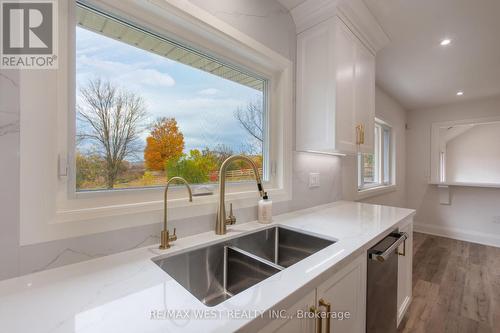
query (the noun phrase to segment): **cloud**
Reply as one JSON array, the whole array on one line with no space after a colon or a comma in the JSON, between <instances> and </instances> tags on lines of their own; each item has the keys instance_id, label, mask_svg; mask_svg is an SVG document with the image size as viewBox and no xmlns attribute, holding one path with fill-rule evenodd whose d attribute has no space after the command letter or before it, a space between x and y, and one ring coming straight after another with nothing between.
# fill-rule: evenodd
<instances>
[{"instance_id":1,"label":"cloud","mask_svg":"<svg viewBox=\"0 0 500 333\"><path fill-rule=\"evenodd\" d=\"M188 109L205 110L229 109L235 109L240 106L244 105L244 101L236 99L222 99L199 97L184 99L180 99L176 101L176 105L181 108Z\"/></svg>"},{"instance_id":2,"label":"cloud","mask_svg":"<svg viewBox=\"0 0 500 333\"><path fill-rule=\"evenodd\" d=\"M153 69L136 69L119 76L118 77L120 81L131 81L135 84L150 86L155 87L171 87L175 85L175 80L167 73L161 72L157 70Z\"/></svg>"},{"instance_id":3,"label":"cloud","mask_svg":"<svg viewBox=\"0 0 500 333\"><path fill-rule=\"evenodd\" d=\"M87 79L92 78L96 73L100 73L100 76L104 77L123 85L130 86L135 88L143 86L147 86L161 88L174 86L175 82L174 78L165 72L150 68L144 68L144 63L140 63L128 64L123 62L99 59L99 57L90 57L86 55L79 55L77 62L80 67L78 71L78 77Z\"/></svg>"},{"instance_id":4,"label":"cloud","mask_svg":"<svg viewBox=\"0 0 500 333\"><path fill-rule=\"evenodd\" d=\"M172 117L176 119L180 129L184 135L186 151L193 148L202 149L206 147L212 148L218 144L227 144L237 151L242 144L248 142L247 136L235 118L233 112L237 106L245 105L245 100L230 98L195 97L191 98L179 98L171 93L163 94L160 91L153 94L147 95L147 99L150 104L150 110L152 118L163 116L168 117Z\"/></svg>"},{"instance_id":5,"label":"cloud","mask_svg":"<svg viewBox=\"0 0 500 333\"><path fill-rule=\"evenodd\" d=\"M198 93L201 95L205 95L209 96L212 95L216 95L218 93L218 89L212 88L208 88L206 89L200 90Z\"/></svg>"}]
</instances>

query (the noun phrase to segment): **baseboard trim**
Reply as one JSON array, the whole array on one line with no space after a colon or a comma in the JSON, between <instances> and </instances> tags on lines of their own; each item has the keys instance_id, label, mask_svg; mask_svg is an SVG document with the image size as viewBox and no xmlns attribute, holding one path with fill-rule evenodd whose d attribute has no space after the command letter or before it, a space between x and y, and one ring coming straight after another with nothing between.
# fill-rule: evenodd
<instances>
[{"instance_id":1,"label":"baseboard trim","mask_svg":"<svg viewBox=\"0 0 500 333\"><path fill-rule=\"evenodd\" d=\"M412 297L406 297L401 306L398 310L397 326L398 328L400 324L409 307L411 303Z\"/></svg>"},{"instance_id":2,"label":"baseboard trim","mask_svg":"<svg viewBox=\"0 0 500 333\"><path fill-rule=\"evenodd\" d=\"M500 247L500 235L495 235L474 231L462 229L452 228L414 222L413 231L417 232L439 236L450 238L458 240L481 244L496 247Z\"/></svg>"}]
</instances>

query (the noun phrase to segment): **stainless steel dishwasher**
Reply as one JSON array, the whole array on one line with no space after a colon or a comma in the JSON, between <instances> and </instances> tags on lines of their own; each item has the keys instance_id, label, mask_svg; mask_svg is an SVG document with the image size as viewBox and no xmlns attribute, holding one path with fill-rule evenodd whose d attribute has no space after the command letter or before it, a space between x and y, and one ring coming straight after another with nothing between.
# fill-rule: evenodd
<instances>
[{"instance_id":1,"label":"stainless steel dishwasher","mask_svg":"<svg viewBox=\"0 0 500 333\"><path fill-rule=\"evenodd\" d=\"M398 275L398 255L404 255L404 253L399 253L398 248L407 238L406 233L393 232L386 237L370 249L368 250L367 285L367 292L366 333L391 333L397 331L397 297Z\"/></svg>"}]
</instances>

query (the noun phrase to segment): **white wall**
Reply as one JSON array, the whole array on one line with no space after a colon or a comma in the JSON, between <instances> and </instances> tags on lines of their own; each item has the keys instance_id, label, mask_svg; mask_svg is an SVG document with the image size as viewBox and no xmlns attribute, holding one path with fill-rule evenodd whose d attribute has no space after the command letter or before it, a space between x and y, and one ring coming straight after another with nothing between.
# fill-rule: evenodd
<instances>
[{"instance_id":1,"label":"white wall","mask_svg":"<svg viewBox=\"0 0 500 333\"><path fill-rule=\"evenodd\" d=\"M408 206L417 210L415 221L416 230L500 246L500 189L464 187L451 187L451 205L440 205L438 187L428 184L430 175L430 136L432 123L438 122L500 116L500 96L485 99L444 106L430 109L409 111L407 119L408 124L407 137L407 192Z\"/></svg>"},{"instance_id":2,"label":"white wall","mask_svg":"<svg viewBox=\"0 0 500 333\"><path fill-rule=\"evenodd\" d=\"M295 59L296 51L296 41L295 26L289 12L276 0L191 0L189 1L229 24L282 55L291 60Z\"/></svg>"},{"instance_id":3,"label":"white wall","mask_svg":"<svg viewBox=\"0 0 500 333\"><path fill-rule=\"evenodd\" d=\"M386 122L392 126L395 154L394 166L396 183L396 187L391 191L361 200L361 201L371 203L402 207L406 207L406 174L405 170L406 158L406 136L405 132L406 116L406 111L398 102L377 86L375 98L376 105L375 112L377 117ZM358 200L357 193L356 157L346 157L343 161L343 178L344 198L351 200Z\"/></svg>"},{"instance_id":4,"label":"white wall","mask_svg":"<svg viewBox=\"0 0 500 333\"><path fill-rule=\"evenodd\" d=\"M142 246L158 243L158 237L161 226L161 217L156 223L143 226L23 246L19 246L19 119L20 112L19 89L19 72L2 70L0 78L0 154L1 158L0 175L0 280L19 275L81 261ZM290 15L276 0L191 0L196 4L293 61L296 53L295 26ZM339 200L342 194L341 161L339 157L321 156L313 154L295 153L293 163L294 174L292 200L276 204L274 208L276 214ZM216 216L207 215L194 218L172 221L171 225L176 228L180 237L213 230ZM256 208L236 209L239 223L256 219ZM308 189L308 176L310 172L321 172L321 188Z\"/></svg>"},{"instance_id":5,"label":"white wall","mask_svg":"<svg viewBox=\"0 0 500 333\"><path fill-rule=\"evenodd\" d=\"M500 145L494 143L500 143L500 123L497 122L489 124L478 124L448 142L446 146L446 182L492 183L496 183L500 184Z\"/></svg>"}]
</instances>

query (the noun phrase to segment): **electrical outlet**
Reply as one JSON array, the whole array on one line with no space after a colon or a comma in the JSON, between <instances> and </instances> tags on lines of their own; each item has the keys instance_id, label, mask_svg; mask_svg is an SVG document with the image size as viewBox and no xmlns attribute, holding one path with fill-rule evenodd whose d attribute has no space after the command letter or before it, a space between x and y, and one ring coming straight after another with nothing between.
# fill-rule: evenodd
<instances>
[{"instance_id":1,"label":"electrical outlet","mask_svg":"<svg viewBox=\"0 0 500 333\"><path fill-rule=\"evenodd\" d=\"M320 187L320 174L318 173L309 173L309 188L313 188Z\"/></svg>"}]
</instances>

